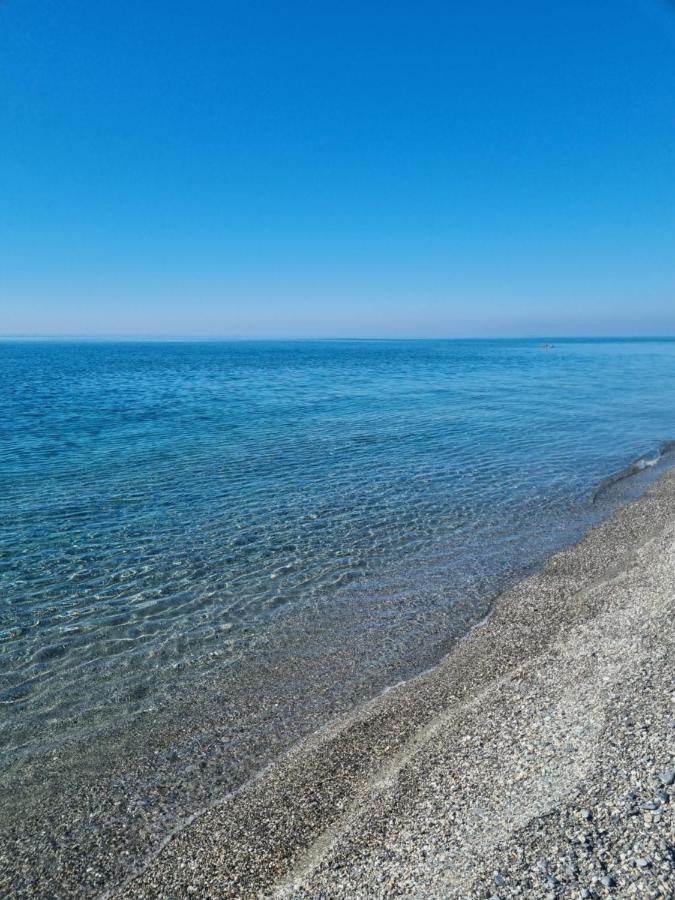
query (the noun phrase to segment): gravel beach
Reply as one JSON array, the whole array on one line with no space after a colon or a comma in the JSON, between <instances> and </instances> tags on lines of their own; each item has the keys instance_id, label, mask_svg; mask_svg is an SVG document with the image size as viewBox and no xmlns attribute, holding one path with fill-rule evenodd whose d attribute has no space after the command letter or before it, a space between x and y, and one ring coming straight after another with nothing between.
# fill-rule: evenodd
<instances>
[{"instance_id":1,"label":"gravel beach","mask_svg":"<svg viewBox=\"0 0 675 900\"><path fill-rule=\"evenodd\" d=\"M544 569L501 596L490 619L471 633L437 668L383 695L351 717L310 738L240 792L202 814L172 838L142 872L112 896L128 898L225 897L530 897L675 896L675 841L672 810L675 792L675 471L669 471L638 500L592 530L579 544L552 557Z\"/></svg>"}]
</instances>

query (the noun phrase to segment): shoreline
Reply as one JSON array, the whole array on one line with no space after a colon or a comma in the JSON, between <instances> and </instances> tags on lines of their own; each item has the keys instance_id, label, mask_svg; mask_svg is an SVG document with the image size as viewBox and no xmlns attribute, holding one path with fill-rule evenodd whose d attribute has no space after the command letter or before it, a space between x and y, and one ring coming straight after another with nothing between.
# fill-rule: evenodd
<instances>
[{"instance_id":1,"label":"shoreline","mask_svg":"<svg viewBox=\"0 0 675 900\"><path fill-rule=\"evenodd\" d=\"M537 827L579 792L592 775L594 762L612 742L612 717L624 697L616 685L634 675L635 662L617 660L616 646L601 651L607 630L623 639L672 648L672 549L675 532L675 470L670 469L638 499L591 529L579 543L552 556L544 567L500 596L488 620L472 630L438 666L379 695L353 714L308 738L241 790L207 810L173 836L138 876L105 896L147 898L160 896L279 897L402 896L537 896L610 892L627 886L634 872L655 892L669 859L622 867L601 859L596 875L562 877L551 863L543 864L539 882L526 865L519 879L517 864L500 868L497 850L515 835ZM481 772L508 797L507 757L513 749L505 739L515 726L509 717L511 711L529 736L524 760L512 761L526 791L538 799L514 815L488 790L471 786ZM544 704L550 733L539 735L537 706L530 708L514 684L527 683ZM672 744L663 744L651 778L673 767ZM665 801L661 812L647 811L661 832L670 816ZM634 601L656 571L662 572L650 595ZM672 673L661 651L662 671L647 680L653 684ZM449 822L455 823L440 852L437 838ZM550 751L578 733L582 735L571 749ZM547 673L551 697L541 693L542 673ZM556 699L556 686L568 683L567 694ZM466 759L466 744L481 750ZM580 659L573 648L585 646L587 654ZM576 702L575 693L588 696L584 705ZM470 830L463 843L455 835ZM483 813L475 813L476 796ZM494 717L486 715L492 702Z\"/></svg>"},{"instance_id":2,"label":"shoreline","mask_svg":"<svg viewBox=\"0 0 675 900\"><path fill-rule=\"evenodd\" d=\"M433 664L387 686L294 740L289 733L285 748L274 756L265 744L257 754L269 759L242 781L213 792L198 803L191 802L205 775L211 776L210 745L195 746L195 755L179 754L185 771L176 771L176 752L168 752L164 732L155 728L149 732L145 758L134 759L129 732L117 732L117 746L82 747L81 753L94 753L102 764L96 772L63 769L65 777L59 777L57 756L46 756L30 775L32 780L16 780L20 793L5 797L3 829L4 852L0 851L0 890L17 897L50 897L55 889L71 896L119 897L139 882L187 832L198 832L202 820L211 821L219 810L234 807L263 783L261 821L265 820L268 802L273 802L280 772L289 770L294 787L311 793L311 804L320 809L310 822L298 814L292 828L277 820L281 844L270 844L275 890L280 892L286 870L294 873L318 833L318 843L326 843L326 834L336 832L353 796L368 796L359 792L384 768L397 769L391 759L411 742L416 742L429 723L442 714L449 701L447 688L429 691L438 672L469 642L491 627L491 620L511 595L543 574L555 560L585 544L595 532L643 501L652 484L660 485L673 470L665 462L620 481L621 489L597 524L589 526L580 541L568 545L491 597L487 612ZM247 878L213 894L219 896L256 896L256 891L258 859L268 851L262 835L249 861L243 860ZM332 767L345 771L344 783L331 785L326 798L312 788L312 779L322 780L321 755L329 747ZM257 823L253 812L243 835L228 835L236 846L244 848ZM182 895L189 885L141 892L141 897ZM220 884L230 876L228 863L216 866L215 881ZM355 740L360 728L377 737L377 745L371 747L365 739ZM314 774L304 778L302 771L314 751L318 761L308 763ZM423 690L418 707L411 716L418 682ZM179 805L183 812L173 816L166 803ZM31 798L28 809L21 800L22 793ZM302 833L294 834L295 826L303 820ZM349 732L347 742L341 743L343 732ZM198 892L211 896L202 884ZM333 797L339 816L329 803ZM191 867L190 851L185 866ZM287 866L289 853L294 865Z\"/></svg>"}]
</instances>

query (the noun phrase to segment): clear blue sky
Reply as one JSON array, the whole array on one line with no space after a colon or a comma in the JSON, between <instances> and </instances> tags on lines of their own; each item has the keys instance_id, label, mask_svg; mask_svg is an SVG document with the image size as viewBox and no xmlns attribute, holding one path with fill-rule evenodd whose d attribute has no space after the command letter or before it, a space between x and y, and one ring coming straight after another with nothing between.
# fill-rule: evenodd
<instances>
[{"instance_id":1,"label":"clear blue sky","mask_svg":"<svg viewBox=\"0 0 675 900\"><path fill-rule=\"evenodd\" d=\"M566 334L675 334L675 5L664 0L525 0L284 2L177 0L2 0L0 12L0 333L267 336L416 336Z\"/></svg>"}]
</instances>

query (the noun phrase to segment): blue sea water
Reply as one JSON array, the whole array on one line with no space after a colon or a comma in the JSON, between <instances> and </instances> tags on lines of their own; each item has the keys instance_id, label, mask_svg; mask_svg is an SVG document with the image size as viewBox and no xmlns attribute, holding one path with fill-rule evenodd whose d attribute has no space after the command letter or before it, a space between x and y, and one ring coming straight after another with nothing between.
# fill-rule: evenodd
<instances>
[{"instance_id":1,"label":"blue sea water","mask_svg":"<svg viewBox=\"0 0 675 900\"><path fill-rule=\"evenodd\" d=\"M0 803L21 812L23 786L33 795L73 773L119 778L149 743L166 764L202 753L207 761L173 807L166 801L150 843L169 822L232 787L303 734L383 688L431 664L486 613L494 593L581 533L644 482L609 478L639 460L635 472L655 473L670 460L667 442L675 437L675 341L563 340L548 348L533 340L498 341L383 341L143 343L5 342L0 344L0 524ZM137 789L147 790L147 770Z\"/></svg>"}]
</instances>

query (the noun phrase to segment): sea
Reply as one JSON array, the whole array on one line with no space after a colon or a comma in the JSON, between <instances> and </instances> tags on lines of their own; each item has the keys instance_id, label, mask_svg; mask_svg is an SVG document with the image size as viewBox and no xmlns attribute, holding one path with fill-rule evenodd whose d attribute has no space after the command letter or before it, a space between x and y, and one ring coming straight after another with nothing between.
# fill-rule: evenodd
<instances>
[{"instance_id":1,"label":"sea","mask_svg":"<svg viewBox=\"0 0 675 900\"><path fill-rule=\"evenodd\" d=\"M0 830L17 846L34 845L34 868L67 866L72 854L86 852L95 863L81 891L93 894L122 880L186 820L238 788L306 736L397 683L431 667L488 614L497 595L646 487L675 457L675 340L535 339L531 340L149 341L4 341L0 343Z\"/></svg>"}]
</instances>

